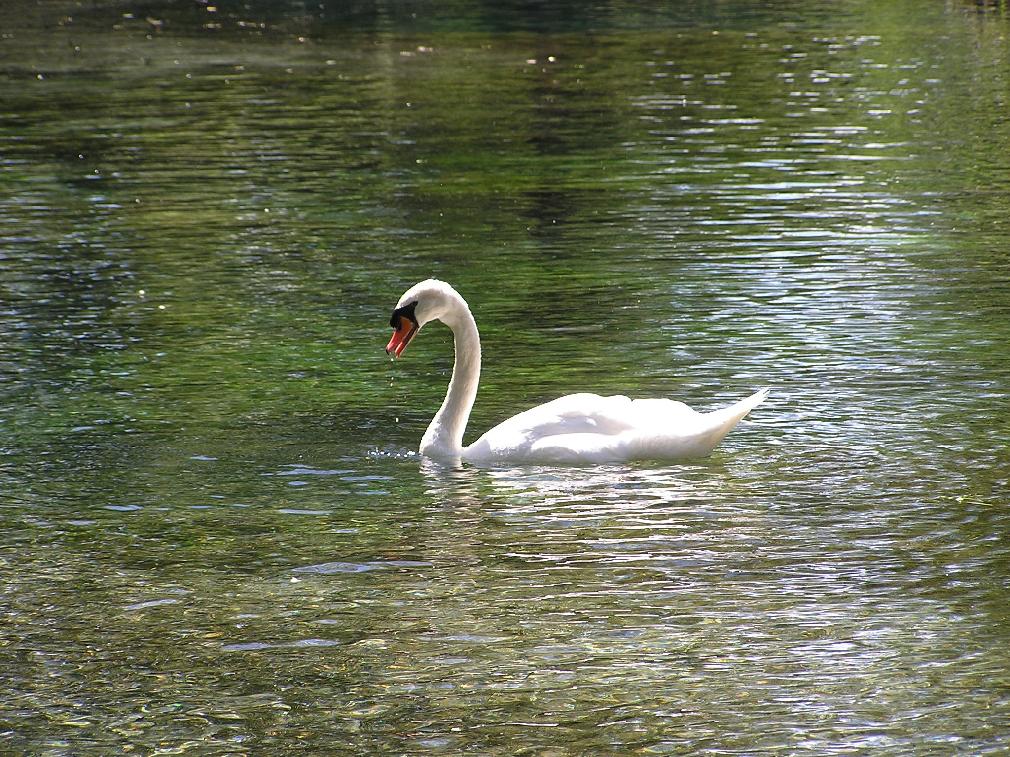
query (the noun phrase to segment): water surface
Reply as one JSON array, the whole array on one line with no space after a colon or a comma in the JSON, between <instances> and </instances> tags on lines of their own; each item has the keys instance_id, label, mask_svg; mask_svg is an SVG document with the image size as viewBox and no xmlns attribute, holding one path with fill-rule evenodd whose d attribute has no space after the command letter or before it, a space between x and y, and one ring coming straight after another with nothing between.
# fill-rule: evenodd
<instances>
[{"instance_id":1,"label":"water surface","mask_svg":"<svg viewBox=\"0 0 1010 757\"><path fill-rule=\"evenodd\" d=\"M361 754L1000 753L1010 736L1008 480L1010 129L1005 119L1010 21L999 7L975 4L739 2L654 8L634 3L399 6L9 3L0 54L0 547L3 683L0 744L13 753L336 753ZM449 332L430 327L396 365L383 355L389 312L404 288L432 274L453 282L473 306L484 341L485 370L469 437L531 404L575 389L678 398L705 410L770 385L774 394L705 461L579 468L447 468L412 454L445 389L452 360Z\"/></svg>"}]
</instances>

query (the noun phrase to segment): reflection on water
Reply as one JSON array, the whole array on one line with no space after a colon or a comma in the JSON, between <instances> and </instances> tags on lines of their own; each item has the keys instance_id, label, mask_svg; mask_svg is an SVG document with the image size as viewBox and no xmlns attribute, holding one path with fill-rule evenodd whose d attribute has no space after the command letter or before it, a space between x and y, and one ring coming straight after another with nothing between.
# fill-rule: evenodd
<instances>
[{"instance_id":1,"label":"reflection on water","mask_svg":"<svg viewBox=\"0 0 1010 757\"><path fill-rule=\"evenodd\" d=\"M537 9L511 3L304 10L272 3L69 7L20 3L0 43L0 167L10 189L0 200L0 555L6 701L0 707L0 751L47 754L233 752L565 754L946 752L999 753L1008 738L1008 432L1004 410L1010 386L1007 245L1006 14L994 6L845 3L681 3L660 11L619 2ZM447 331L434 328L401 365L385 360L388 309L405 286L432 274L451 280L469 300L481 329L486 362L469 437L531 405L574 390L675 397L705 411L767 384L774 392L709 459L673 466L471 468L435 465L412 452L444 393L453 358Z\"/></svg>"}]
</instances>

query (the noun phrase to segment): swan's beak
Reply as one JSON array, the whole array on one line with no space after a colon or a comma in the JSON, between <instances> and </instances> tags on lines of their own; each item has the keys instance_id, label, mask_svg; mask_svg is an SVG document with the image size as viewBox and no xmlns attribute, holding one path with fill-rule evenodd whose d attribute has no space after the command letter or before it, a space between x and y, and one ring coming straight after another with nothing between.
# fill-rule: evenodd
<instances>
[{"instance_id":1,"label":"swan's beak","mask_svg":"<svg viewBox=\"0 0 1010 757\"><path fill-rule=\"evenodd\" d=\"M409 317L401 315L398 323L390 340L385 349L386 353L398 358L402 353L419 329L419 325Z\"/></svg>"}]
</instances>

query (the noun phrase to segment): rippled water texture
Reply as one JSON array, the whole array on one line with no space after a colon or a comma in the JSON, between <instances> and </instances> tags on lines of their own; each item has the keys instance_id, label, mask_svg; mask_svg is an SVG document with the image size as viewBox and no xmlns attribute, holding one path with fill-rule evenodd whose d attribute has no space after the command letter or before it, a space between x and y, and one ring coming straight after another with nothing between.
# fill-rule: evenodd
<instances>
[{"instance_id":1,"label":"rippled water texture","mask_svg":"<svg viewBox=\"0 0 1010 757\"><path fill-rule=\"evenodd\" d=\"M1003 754L1010 739L1010 516L1008 512L1010 344L1010 20L1002 3L840 2L601 3L201 3L13 2L0 25L0 749L12 754L539 754ZM428 464L412 454L445 389L452 360L448 331L430 326L395 365L385 358L389 312L406 286L431 274L452 281L473 306L484 339L485 371L468 438L529 405L575 390L675 397L706 410L769 385L774 393L709 459L678 465L463 469Z\"/></svg>"}]
</instances>

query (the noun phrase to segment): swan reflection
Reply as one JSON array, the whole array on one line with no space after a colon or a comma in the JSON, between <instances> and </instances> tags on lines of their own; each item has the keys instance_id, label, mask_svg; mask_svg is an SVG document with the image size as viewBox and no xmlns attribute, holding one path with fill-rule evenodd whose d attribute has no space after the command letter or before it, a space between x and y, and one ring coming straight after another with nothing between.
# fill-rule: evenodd
<instances>
[{"instance_id":1,"label":"swan reflection","mask_svg":"<svg viewBox=\"0 0 1010 757\"><path fill-rule=\"evenodd\" d=\"M724 476L711 476L719 470L717 465L674 466L659 468L640 468L627 465L603 465L588 467L546 466L525 466L485 468L421 458L420 469L426 484L426 492L436 500L466 506L483 505L501 514L569 510L600 514L609 510L630 511L672 505L694 505L716 501L725 497Z\"/></svg>"}]
</instances>

